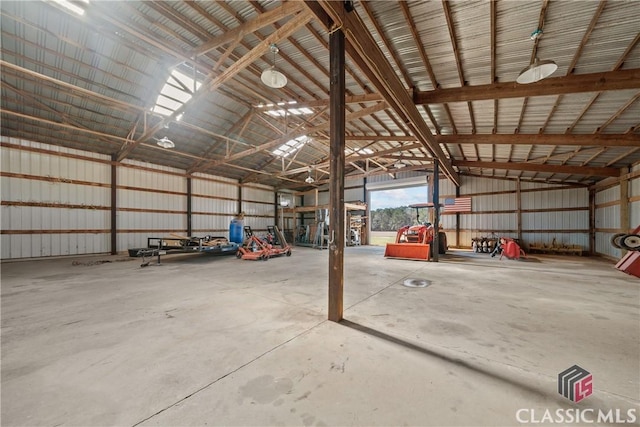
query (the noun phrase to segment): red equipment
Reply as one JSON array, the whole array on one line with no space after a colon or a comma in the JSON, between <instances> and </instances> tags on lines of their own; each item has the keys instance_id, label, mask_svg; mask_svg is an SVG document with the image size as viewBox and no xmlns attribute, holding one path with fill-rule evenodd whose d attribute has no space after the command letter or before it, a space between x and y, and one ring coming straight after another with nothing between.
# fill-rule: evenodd
<instances>
[{"instance_id":1,"label":"red equipment","mask_svg":"<svg viewBox=\"0 0 640 427\"><path fill-rule=\"evenodd\" d=\"M429 261L431 254L431 248L434 238L435 229L433 225L429 224L418 224L420 225L406 226L402 227L398 230L395 243L387 243L384 256L391 258L396 258L422 260ZM440 247L439 253L445 254L447 248L446 235L443 231L439 233ZM419 208L432 208L435 206L431 203L409 205L416 209L417 220L419 223Z\"/></svg>"},{"instance_id":2,"label":"red equipment","mask_svg":"<svg viewBox=\"0 0 640 427\"><path fill-rule=\"evenodd\" d=\"M504 238L504 236L501 240L502 252L500 258L501 260L504 255L509 259L519 259L521 254L526 259L526 254L521 248L513 239L509 238Z\"/></svg>"},{"instance_id":3,"label":"red equipment","mask_svg":"<svg viewBox=\"0 0 640 427\"><path fill-rule=\"evenodd\" d=\"M291 247L286 241L283 235L277 226L268 227L269 232L264 239L260 238L254 234L249 226L245 226L244 229L246 237L245 241L236 254L237 258L245 260L267 260L272 257L282 255L291 256Z\"/></svg>"}]
</instances>

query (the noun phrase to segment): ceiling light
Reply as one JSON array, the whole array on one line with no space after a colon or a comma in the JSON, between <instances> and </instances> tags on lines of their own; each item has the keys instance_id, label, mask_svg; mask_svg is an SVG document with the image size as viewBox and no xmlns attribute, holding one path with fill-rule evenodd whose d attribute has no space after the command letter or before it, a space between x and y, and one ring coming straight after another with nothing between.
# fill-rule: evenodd
<instances>
[{"instance_id":1,"label":"ceiling light","mask_svg":"<svg viewBox=\"0 0 640 427\"><path fill-rule=\"evenodd\" d=\"M519 75L516 81L521 84L526 84L533 83L539 81L548 77L556 71L558 67L554 61L550 60L543 60L541 61L536 58L534 62L527 67L522 70Z\"/></svg>"},{"instance_id":2,"label":"ceiling light","mask_svg":"<svg viewBox=\"0 0 640 427\"><path fill-rule=\"evenodd\" d=\"M397 169L401 169L407 166L402 160L400 160L394 164L394 167Z\"/></svg>"},{"instance_id":3,"label":"ceiling light","mask_svg":"<svg viewBox=\"0 0 640 427\"><path fill-rule=\"evenodd\" d=\"M275 63L276 55L279 51L278 47L274 44L271 44L270 49L273 54L273 65L269 68L263 71L261 75L261 80L265 85L269 87L278 89L284 87L287 83L287 79L285 75L275 69Z\"/></svg>"},{"instance_id":4,"label":"ceiling light","mask_svg":"<svg viewBox=\"0 0 640 427\"><path fill-rule=\"evenodd\" d=\"M166 136L160 139L156 139L158 145L163 148L168 149L174 148L175 146L175 144L169 139Z\"/></svg>"},{"instance_id":5,"label":"ceiling light","mask_svg":"<svg viewBox=\"0 0 640 427\"><path fill-rule=\"evenodd\" d=\"M311 175L311 168L309 168L308 172L308 176L305 180L305 182L310 184L316 181L314 179Z\"/></svg>"}]
</instances>

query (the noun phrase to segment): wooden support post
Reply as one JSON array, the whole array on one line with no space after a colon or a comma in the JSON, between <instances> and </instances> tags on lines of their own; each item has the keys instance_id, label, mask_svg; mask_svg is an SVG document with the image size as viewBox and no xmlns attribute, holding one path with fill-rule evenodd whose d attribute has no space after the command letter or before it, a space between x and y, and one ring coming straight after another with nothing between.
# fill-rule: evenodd
<instances>
[{"instance_id":1,"label":"wooden support post","mask_svg":"<svg viewBox=\"0 0 640 427\"><path fill-rule=\"evenodd\" d=\"M439 189L439 161L436 157L433 160L433 192L434 220L433 224L434 228L434 234L431 251L432 255L432 262L439 262L439 243L440 239L439 234L440 214Z\"/></svg>"},{"instance_id":2,"label":"wooden support post","mask_svg":"<svg viewBox=\"0 0 640 427\"><path fill-rule=\"evenodd\" d=\"M117 160L116 162L117 155L112 155L111 170L111 183L110 224L110 243L111 255L117 255Z\"/></svg>"},{"instance_id":3,"label":"wooden support post","mask_svg":"<svg viewBox=\"0 0 640 427\"><path fill-rule=\"evenodd\" d=\"M274 224L278 226L279 228L281 227L280 220L280 213L281 209L280 204L280 197L276 191L274 194ZM281 230L284 234L284 222L283 222Z\"/></svg>"},{"instance_id":4,"label":"wooden support post","mask_svg":"<svg viewBox=\"0 0 640 427\"><path fill-rule=\"evenodd\" d=\"M459 248L461 247L460 240L460 213L456 211L456 222L455 226L456 230L455 232L456 234L456 247ZM460 195L460 187L456 185L455 192L456 198L461 196Z\"/></svg>"},{"instance_id":5,"label":"wooden support post","mask_svg":"<svg viewBox=\"0 0 640 427\"><path fill-rule=\"evenodd\" d=\"M589 191L589 255L596 255L596 237L595 226L596 222L595 217L596 204L595 202L596 196L596 191L594 188L590 188Z\"/></svg>"},{"instance_id":6,"label":"wooden support post","mask_svg":"<svg viewBox=\"0 0 640 427\"><path fill-rule=\"evenodd\" d=\"M192 237L192 179L189 177L187 177L187 195L186 193L187 201L187 236Z\"/></svg>"},{"instance_id":7,"label":"wooden support post","mask_svg":"<svg viewBox=\"0 0 640 427\"><path fill-rule=\"evenodd\" d=\"M329 189L330 213L329 247L328 320L338 322L343 319L344 259L345 234L344 203L345 135L345 40L343 31L338 29L331 32L329 37L330 53L330 176Z\"/></svg>"},{"instance_id":8,"label":"wooden support post","mask_svg":"<svg viewBox=\"0 0 640 427\"><path fill-rule=\"evenodd\" d=\"M630 231L629 198L629 182L627 178L622 178L620 182L620 232L629 233ZM629 173L629 170L624 169L621 171L621 175L624 176ZM623 257L628 251L624 249L620 249Z\"/></svg>"},{"instance_id":9,"label":"wooden support post","mask_svg":"<svg viewBox=\"0 0 640 427\"><path fill-rule=\"evenodd\" d=\"M517 219L517 234L520 247L523 245L522 238L522 207L521 186L521 182L519 176L516 182L517 189L516 187L516 195L517 199L516 204L517 213L516 211Z\"/></svg>"}]
</instances>

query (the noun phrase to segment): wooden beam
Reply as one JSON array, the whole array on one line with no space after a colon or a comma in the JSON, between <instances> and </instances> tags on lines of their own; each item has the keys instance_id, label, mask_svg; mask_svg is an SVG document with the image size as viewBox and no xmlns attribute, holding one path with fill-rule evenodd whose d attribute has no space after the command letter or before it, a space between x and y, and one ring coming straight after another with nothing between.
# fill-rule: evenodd
<instances>
[{"instance_id":1,"label":"wooden beam","mask_svg":"<svg viewBox=\"0 0 640 427\"><path fill-rule=\"evenodd\" d=\"M345 138L346 141L369 141L373 142L377 141L394 142L404 142L406 141L413 142L417 141L417 138L413 136L407 136L385 135L370 135L372 136L364 135L346 135Z\"/></svg>"},{"instance_id":2,"label":"wooden beam","mask_svg":"<svg viewBox=\"0 0 640 427\"><path fill-rule=\"evenodd\" d=\"M118 154L117 158L120 162L125 158L142 142L148 139L164 126L165 123L173 120L201 98L206 96L239 73L241 71L252 64L258 58L268 51L271 44L290 36L302 26L304 26L313 17L307 12L302 12L293 18L286 24L259 43L249 52L217 76L202 85L196 94L187 102L173 112L171 116L165 118L155 125L144 132L137 140L130 144L125 144Z\"/></svg>"},{"instance_id":3,"label":"wooden beam","mask_svg":"<svg viewBox=\"0 0 640 427\"><path fill-rule=\"evenodd\" d=\"M215 160L207 162L206 166L211 167L215 166L245 157L245 156L253 154L276 147L285 143L292 139L305 135L308 135L328 129L330 126L330 122L326 122L319 125L305 128L299 127L280 138L271 141L256 147L251 148L228 156L223 159ZM373 106L357 111L346 116L346 121L351 121L371 114L383 109L387 106L383 101Z\"/></svg>"},{"instance_id":4,"label":"wooden beam","mask_svg":"<svg viewBox=\"0 0 640 427\"><path fill-rule=\"evenodd\" d=\"M619 188L620 190L619 196L620 200L620 212L619 216L620 232L628 232L631 226L630 220L629 197L629 181L622 177ZM624 177L629 171L629 170L622 169L620 175ZM627 251L623 249L620 254L624 256Z\"/></svg>"},{"instance_id":5,"label":"wooden beam","mask_svg":"<svg viewBox=\"0 0 640 427\"><path fill-rule=\"evenodd\" d=\"M302 10L302 5L298 2L293 1L284 3L280 6L274 9L259 15L254 19L229 30L224 32L219 36L204 43L191 51L187 56L196 57L226 44L239 40L252 33L279 20Z\"/></svg>"},{"instance_id":6,"label":"wooden beam","mask_svg":"<svg viewBox=\"0 0 640 427\"><path fill-rule=\"evenodd\" d=\"M582 146L607 146L611 147L640 146L640 135L631 133L626 134L493 134L457 135L438 135L435 138L438 143L450 144L498 144L521 145L550 145L555 146L559 145Z\"/></svg>"},{"instance_id":7,"label":"wooden beam","mask_svg":"<svg viewBox=\"0 0 640 427\"><path fill-rule=\"evenodd\" d=\"M503 162L488 162L466 161L453 161L454 166L463 167L489 169L511 170L556 173L576 175L612 177L618 177L620 173L619 169L615 168L601 167L594 167L561 165L553 165L529 163Z\"/></svg>"},{"instance_id":8,"label":"wooden beam","mask_svg":"<svg viewBox=\"0 0 640 427\"><path fill-rule=\"evenodd\" d=\"M330 224L328 288L328 319L335 322L341 321L343 317L344 269L345 225L344 187L345 159L345 105L344 101L345 85L345 37L343 32L339 29L332 32L329 37L330 47L330 108L331 112L330 121L330 156L329 211Z\"/></svg>"},{"instance_id":9,"label":"wooden beam","mask_svg":"<svg viewBox=\"0 0 640 427\"><path fill-rule=\"evenodd\" d=\"M111 255L117 255L117 212L118 208L117 185L117 164L115 161L115 155L112 155L111 169L110 192L110 243Z\"/></svg>"},{"instance_id":10,"label":"wooden beam","mask_svg":"<svg viewBox=\"0 0 640 427\"><path fill-rule=\"evenodd\" d=\"M357 13L350 13L345 10L343 2L335 2L323 0L318 3L326 13L317 15L321 21L327 14L335 24L335 28L339 28L344 32L348 42L347 51L352 59L389 104L418 139L433 155L441 161L443 172L458 186L460 182L459 176L433 137L430 130L391 65L366 26ZM313 13L316 9L314 2L304 2Z\"/></svg>"},{"instance_id":11,"label":"wooden beam","mask_svg":"<svg viewBox=\"0 0 640 427\"><path fill-rule=\"evenodd\" d=\"M442 89L414 93L414 101L416 105L423 104L433 104L453 102L465 102L470 101L556 95L573 93L596 92L611 90L633 89L640 88L640 69L631 69L607 72L577 75L554 78L548 78L535 83L527 84L519 84L515 82L496 83L484 85L468 86L458 88Z\"/></svg>"}]
</instances>

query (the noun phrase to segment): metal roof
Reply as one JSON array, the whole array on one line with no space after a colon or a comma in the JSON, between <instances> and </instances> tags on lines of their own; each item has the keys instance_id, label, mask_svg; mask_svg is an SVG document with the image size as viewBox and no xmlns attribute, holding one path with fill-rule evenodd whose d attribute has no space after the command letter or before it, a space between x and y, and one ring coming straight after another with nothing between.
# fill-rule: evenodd
<instances>
[{"instance_id":1,"label":"metal roof","mask_svg":"<svg viewBox=\"0 0 640 427\"><path fill-rule=\"evenodd\" d=\"M281 188L306 189L308 168L318 170L317 186L328 180L329 136L329 30L317 13L335 17L337 2L232 1L228 2L153 1L89 1L81 17L51 1L5 1L0 2L2 59L1 93L2 135L111 155L120 161L126 158L179 168L191 173L209 173L245 182L257 182ZM536 180L550 179L588 185L640 161L640 1L436 1L356 1L350 16L362 24L347 31L347 43L373 41L391 67L383 79L394 80L413 94L421 124L406 122L405 113L388 104L368 71L358 68L362 58L347 57L346 68L348 175L364 176L393 171L399 159L412 171L431 169L435 154L413 130L423 125L444 154L439 158L458 173ZM160 91L175 66L203 83L179 121L150 112ZM555 61L559 67L550 78L526 86L514 83L520 71L536 58ZM260 80L261 71L274 65L270 42L278 45L275 66L289 78L283 89L267 88ZM307 107L314 113L273 117L263 105L294 102L289 108ZM285 158L271 152L284 142L306 133L311 141ZM157 146L154 139L166 136L177 144L171 151ZM535 41L529 36L539 28L543 36ZM407 96L396 92L391 98Z\"/></svg>"}]
</instances>

